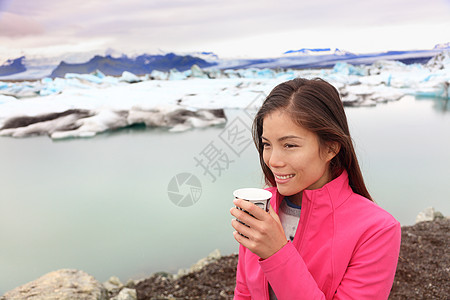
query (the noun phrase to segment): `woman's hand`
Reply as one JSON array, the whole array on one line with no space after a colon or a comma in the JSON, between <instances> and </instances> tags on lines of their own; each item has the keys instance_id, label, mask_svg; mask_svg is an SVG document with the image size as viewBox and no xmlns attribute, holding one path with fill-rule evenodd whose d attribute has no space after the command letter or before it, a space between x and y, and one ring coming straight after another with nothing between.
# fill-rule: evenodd
<instances>
[{"instance_id":1,"label":"woman's hand","mask_svg":"<svg viewBox=\"0 0 450 300\"><path fill-rule=\"evenodd\" d=\"M231 214L245 224L245 225L236 220L232 219L232 226L237 231L233 232L235 240L261 258L264 259L268 258L282 248L287 242L284 231L278 216L270 204L268 213L251 202L240 199L236 199L232 202L238 207L249 212L253 217L245 212L236 208L232 208L230 211Z\"/></svg>"}]
</instances>

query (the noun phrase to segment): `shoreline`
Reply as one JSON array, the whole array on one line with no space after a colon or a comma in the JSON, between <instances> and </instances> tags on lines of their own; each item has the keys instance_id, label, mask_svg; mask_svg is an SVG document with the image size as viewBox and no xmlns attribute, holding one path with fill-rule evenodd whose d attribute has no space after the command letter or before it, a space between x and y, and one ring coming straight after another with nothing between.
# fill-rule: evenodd
<instances>
[{"instance_id":1,"label":"shoreline","mask_svg":"<svg viewBox=\"0 0 450 300\"><path fill-rule=\"evenodd\" d=\"M214 250L211 254L197 262L188 269L180 269L177 275L164 272L157 272L139 280L129 280L124 285L117 277L113 276L107 281L101 284L92 276L81 271L64 269L49 273L36 280L20 286L4 294L0 300L19 299L38 299L47 298L58 299L62 297L58 292L64 292L64 298L71 299L70 292L75 294L77 298L110 300L129 299L232 299L235 285L235 274L238 256L234 254L222 256L218 250ZM431 207L418 214L416 225L402 226L402 240L399 261L393 285L389 299L443 299L450 294L450 288L447 284L450 280L450 254L447 250L450 246L450 219L435 211ZM70 285L65 288L60 286L63 280Z\"/></svg>"}]
</instances>

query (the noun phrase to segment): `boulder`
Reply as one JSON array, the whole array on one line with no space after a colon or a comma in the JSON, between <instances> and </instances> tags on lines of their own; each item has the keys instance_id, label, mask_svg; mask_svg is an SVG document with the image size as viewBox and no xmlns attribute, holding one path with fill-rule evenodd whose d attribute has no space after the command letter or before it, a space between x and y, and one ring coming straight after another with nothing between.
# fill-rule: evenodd
<instances>
[{"instance_id":1,"label":"boulder","mask_svg":"<svg viewBox=\"0 0 450 300\"><path fill-rule=\"evenodd\" d=\"M136 300L137 298L137 294L135 289L123 288L118 295L111 298L110 300Z\"/></svg>"},{"instance_id":2,"label":"boulder","mask_svg":"<svg viewBox=\"0 0 450 300\"><path fill-rule=\"evenodd\" d=\"M67 299L90 300L108 300L106 292L102 285L92 276L82 271L73 269L62 269L56 271L50 272L35 280L18 287L8 292L1 297L0 300L8 300L25 299L29 300L46 299L56 299L63 300Z\"/></svg>"},{"instance_id":3,"label":"boulder","mask_svg":"<svg viewBox=\"0 0 450 300\"><path fill-rule=\"evenodd\" d=\"M188 269L180 269L176 275L175 274L174 279L177 279L181 277L191 273L200 271L202 268L215 261L221 258L221 254L219 249L215 249L215 250L211 252L208 256L199 260Z\"/></svg>"},{"instance_id":4,"label":"boulder","mask_svg":"<svg viewBox=\"0 0 450 300\"><path fill-rule=\"evenodd\" d=\"M105 288L109 295L117 295L119 292L124 286L121 282L119 278L115 276L111 276L108 281L107 281L103 283L103 287Z\"/></svg>"},{"instance_id":5,"label":"boulder","mask_svg":"<svg viewBox=\"0 0 450 300\"><path fill-rule=\"evenodd\" d=\"M417 215L416 220L416 224L421 222L434 221L437 219L441 219L445 217L443 215L441 212L437 211L432 207L428 207L425 209Z\"/></svg>"}]
</instances>

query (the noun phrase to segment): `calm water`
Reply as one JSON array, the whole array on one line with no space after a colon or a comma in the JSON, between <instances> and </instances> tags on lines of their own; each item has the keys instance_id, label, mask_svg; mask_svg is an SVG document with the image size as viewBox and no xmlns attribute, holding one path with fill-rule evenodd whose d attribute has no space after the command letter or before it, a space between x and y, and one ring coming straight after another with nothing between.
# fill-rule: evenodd
<instances>
[{"instance_id":1,"label":"calm water","mask_svg":"<svg viewBox=\"0 0 450 300\"><path fill-rule=\"evenodd\" d=\"M256 153L252 145L246 146L249 131L239 122L250 123L250 118L241 110L229 110L229 123L237 126L217 127L180 133L170 133L163 130L126 130L100 135L91 139L80 139L55 142L46 137L20 139L0 138L0 294L51 271L62 268L75 268L84 270L103 282L113 275L119 276L122 281L144 277L161 270L175 272L180 268L186 268L218 247L224 255L234 252L239 248L232 237L230 209L233 189L248 186L261 186L262 181ZM445 214L450 215L450 104L438 100L405 98L397 102L370 108L348 108L347 113L356 147L369 190L378 203L392 214L404 225L413 224L416 214L427 206L433 206ZM197 203L189 207L176 206L168 197L168 184L175 175L184 172L192 174L201 182L201 195ZM210 159L214 153L219 158L206 174L194 159ZM179 193L184 194L188 191L184 186Z\"/></svg>"}]
</instances>

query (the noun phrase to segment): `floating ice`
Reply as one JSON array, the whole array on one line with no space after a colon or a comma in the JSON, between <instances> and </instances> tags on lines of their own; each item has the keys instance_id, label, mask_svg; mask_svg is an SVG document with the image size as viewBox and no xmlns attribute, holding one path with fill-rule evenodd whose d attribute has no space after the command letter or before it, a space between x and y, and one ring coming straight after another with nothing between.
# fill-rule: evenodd
<instances>
[{"instance_id":1,"label":"floating ice","mask_svg":"<svg viewBox=\"0 0 450 300\"><path fill-rule=\"evenodd\" d=\"M9 102L14 101L17 99L11 96L0 95L0 104L6 103Z\"/></svg>"},{"instance_id":2,"label":"floating ice","mask_svg":"<svg viewBox=\"0 0 450 300\"><path fill-rule=\"evenodd\" d=\"M187 78L187 77L184 73L177 71L179 70L173 69L171 70L170 70L168 78L170 80L183 80Z\"/></svg>"},{"instance_id":3,"label":"floating ice","mask_svg":"<svg viewBox=\"0 0 450 300\"><path fill-rule=\"evenodd\" d=\"M365 68L357 67L354 66L345 62L340 62L336 63L333 69L333 72L338 73L345 75L352 75L365 76L367 75L367 71Z\"/></svg>"},{"instance_id":4,"label":"floating ice","mask_svg":"<svg viewBox=\"0 0 450 300\"><path fill-rule=\"evenodd\" d=\"M209 126L225 123L225 118L213 113L228 108L247 108L257 102L259 106L262 100L272 89L276 85L284 81L298 77L312 78L319 77L328 81L338 89L345 106L373 106L380 102L395 101L406 95L422 96L448 99L450 91L450 51L444 51L423 65L418 64L406 65L400 62L383 60L367 66L356 66L346 63L339 62L331 69L298 70L288 69L284 70L262 69L253 68L220 70L212 68L202 69L196 66L184 72L180 72L174 69L167 72L153 71L145 76L138 76L126 71L119 77L107 76L98 71L91 74L66 74L65 78L45 78L34 81L12 82L0 82L0 135L19 137L41 134L46 134L55 139L92 136L100 132L139 123L149 126L165 127L172 131L181 131L191 128Z\"/></svg>"},{"instance_id":5,"label":"floating ice","mask_svg":"<svg viewBox=\"0 0 450 300\"><path fill-rule=\"evenodd\" d=\"M167 80L168 78L168 73L156 70L153 70L150 75L151 78L155 80Z\"/></svg>"},{"instance_id":6,"label":"floating ice","mask_svg":"<svg viewBox=\"0 0 450 300\"><path fill-rule=\"evenodd\" d=\"M8 84L4 82L0 82L0 90L5 89L9 87L9 84Z\"/></svg>"},{"instance_id":7,"label":"floating ice","mask_svg":"<svg viewBox=\"0 0 450 300\"><path fill-rule=\"evenodd\" d=\"M446 50L429 60L426 66L432 69L439 70L446 69L450 69L450 50Z\"/></svg>"},{"instance_id":8,"label":"floating ice","mask_svg":"<svg viewBox=\"0 0 450 300\"><path fill-rule=\"evenodd\" d=\"M135 83L143 81L139 78L139 77L132 73L127 71L124 71L119 81L124 82L131 83Z\"/></svg>"},{"instance_id":9,"label":"floating ice","mask_svg":"<svg viewBox=\"0 0 450 300\"><path fill-rule=\"evenodd\" d=\"M144 124L151 127L166 127L175 131L183 131L191 128L211 126L225 123L226 119L223 110L199 110L185 109L175 106L167 106L156 109L147 110L137 107L133 107L130 111L120 110L103 109L95 111L73 109L58 113L53 113L34 116L17 116L6 120L0 132L0 136L22 137L47 134L53 139L61 139L77 137L91 137L99 133L110 130L126 127L135 124Z\"/></svg>"},{"instance_id":10,"label":"floating ice","mask_svg":"<svg viewBox=\"0 0 450 300\"><path fill-rule=\"evenodd\" d=\"M208 78L208 76L199 66L195 65L194 64L191 68L190 73L191 73L191 77L198 78Z\"/></svg>"},{"instance_id":11,"label":"floating ice","mask_svg":"<svg viewBox=\"0 0 450 300\"><path fill-rule=\"evenodd\" d=\"M64 75L66 79L77 79L82 82L88 82L90 83L101 84L103 79L93 74L80 74L72 73L68 73Z\"/></svg>"}]
</instances>

